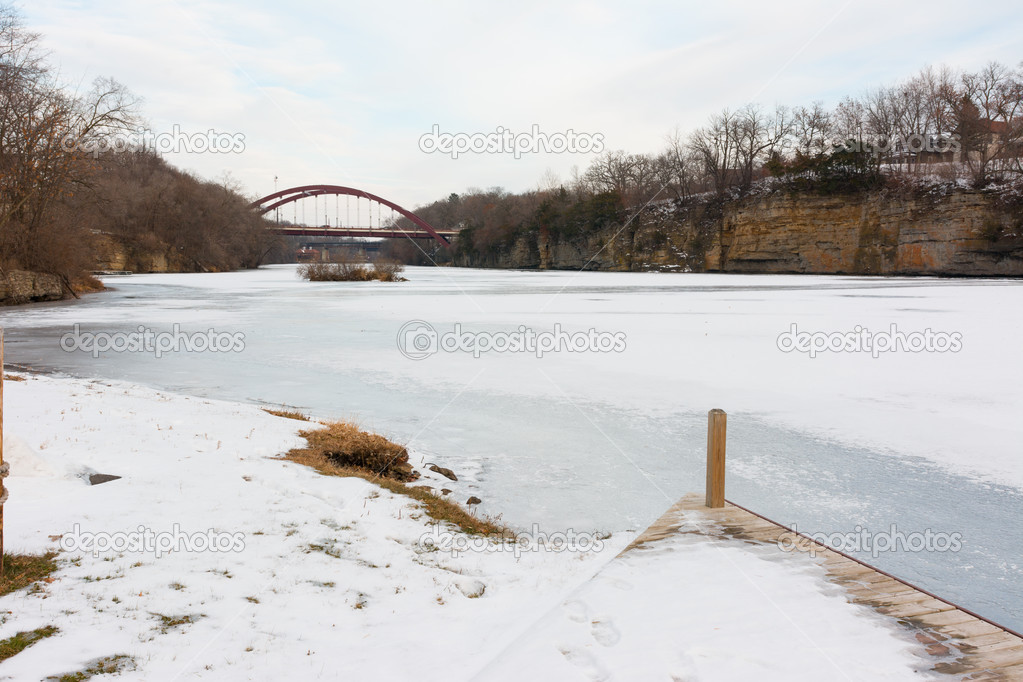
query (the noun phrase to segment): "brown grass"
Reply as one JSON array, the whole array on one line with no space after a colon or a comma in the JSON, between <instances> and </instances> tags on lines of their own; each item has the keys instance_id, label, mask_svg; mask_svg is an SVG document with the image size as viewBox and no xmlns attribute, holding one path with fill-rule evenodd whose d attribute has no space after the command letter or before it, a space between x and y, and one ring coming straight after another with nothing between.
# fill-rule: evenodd
<instances>
[{"instance_id":1,"label":"brown grass","mask_svg":"<svg viewBox=\"0 0 1023 682\"><path fill-rule=\"evenodd\" d=\"M299 267L298 274L305 279L312 281L384 281L388 282L407 281L399 275L403 270L403 266L395 262L383 261L376 263L372 268L368 268L363 264L343 261L341 262L315 262L305 264Z\"/></svg>"},{"instance_id":2,"label":"brown grass","mask_svg":"<svg viewBox=\"0 0 1023 682\"><path fill-rule=\"evenodd\" d=\"M0 577L0 595L4 595L21 589L46 578L57 569L56 560L56 553L50 552L42 555L4 554L3 573Z\"/></svg>"},{"instance_id":3,"label":"brown grass","mask_svg":"<svg viewBox=\"0 0 1023 682\"><path fill-rule=\"evenodd\" d=\"M281 409L280 410L276 409L262 408L264 412L279 417L308 422L310 418L301 412Z\"/></svg>"},{"instance_id":4,"label":"brown grass","mask_svg":"<svg viewBox=\"0 0 1023 682\"><path fill-rule=\"evenodd\" d=\"M71 282L72 290L77 294L100 292L107 289L100 280L91 275L86 274L75 278Z\"/></svg>"},{"instance_id":5,"label":"brown grass","mask_svg":"<svg viewBox=\"0 0 1023 682\"><path fill-rule=\"evenodd\" d=\"M114 675L126 669L131 669L135 664L135 660L131 657L123 654L119 654L98 659L86 668L82 670L57 676L48 677L47 680L55 680L59 682L83 682L97 676Z\"/></svg>"},{"instance_id":6,"label":"brown grass","mask_svg":"<svg viewBox=\"0 0 1023 682\"><path fill-rule=\"evenodd\" d=\"M511 537L512 531L492 520L477 518L458 504L435 494L425 487L407 485L405 481L419 476L407 463L407 450L381 436L367 433L348 423L334 422L317 431L303 431L299 433L308 441L308 447L294 449L283 455L285 459L310 467L324 475L346 477L358 477L375 484L395 494L406 496L420 503L426 514L437 521L450 523L471 535ZM416 475L412 478L389 477L381 473L382 468L360 466L343 462L329 454L341 451L372 453L365 461L388 462L402 458L403 466ZM383 467L384 472L393 466Z\"/></svg>"},{"instance_id":7,"label":"brown grass","mask_svg":"<svg viewBox=\"0 0 1023 682\"><path fill-rule=\"evenodd\" d=\"M22 376L6 374L6 372L3 376L4 381L10 381L21 382L26 380L26 378Z\"/></svg>"},{"instance_id":8,"label":"brown grass","mask_svg":"<svg viewBox=\"0 0 1023 682\"><path fill-rule=\"evenodd\" d=\"M376 434L369 433L348 422L329 422L321 429L300 431L299 435L305 438L308 444L307 450L323 457L331 464L342 467L352 467L364 469L373 475L403 481L415 481L419 476L408 463L408 453L406 448Z\"/></svg>"}]
</instances>

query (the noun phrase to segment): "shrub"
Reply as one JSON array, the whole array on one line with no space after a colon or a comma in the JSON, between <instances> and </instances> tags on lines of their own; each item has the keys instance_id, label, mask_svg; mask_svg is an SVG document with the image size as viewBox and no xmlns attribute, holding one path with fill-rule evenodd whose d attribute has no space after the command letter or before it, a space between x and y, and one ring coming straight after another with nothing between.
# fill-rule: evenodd
<instances>
[{"instance_id":1,"label":"shrub","mask_svg":"<svg viewBox=\"0 0 1023 682\"><path fill-rule=\"evenodd\" d=\"M407 281L399 275L404 271L404 265L395 260L382 259L375 262L373 274L377 280L390 282L395 281Z\"/></svg>"},{"instance_id":2,"label":"shrub","mask_svg":"<svg viewBox=\"0 0 1023 682\"><path fill-rule=\"evenodd\" d=\"M333 465L343 467L354 467L367 470L375 475L402 481L413 481L419 477L408 462L408 453L406 448L379 435L366 432L347 422L330 422L325 428L313 431L302 431L298 434L307 440L308 446L288 453L321 455Z\"/></svg>"},{"instance_id":3,"label":"shrub","mask_svg":"<svg viewBox=\"0 0 1023 682\"><path fill-rule=\"evenodd\" d=\"M781 180L782 185L795 192L808 192L826 195L853 194L885 187L886 180L869 152L851 150L847 148L839 148L831 152L812 155L797 153L794 159L788 161L775 157L765 164L770 173Z\"/></svg>"},{"instance_id":4,"label":"shrub","mask_svg":"<svg viewBox=\"0 0 1023 682\"><path fill-rule=\"evenodd\" d=\"M404 269L400 263L393 261L381 261L375 264L373 268L367 268L364 264L347 261L338 262L317 262L305 264L299 267L298 272L299 276L310 281L331 281L335 282L346 281L407 281L399 275Z\"/></svg>"}]
</instances>

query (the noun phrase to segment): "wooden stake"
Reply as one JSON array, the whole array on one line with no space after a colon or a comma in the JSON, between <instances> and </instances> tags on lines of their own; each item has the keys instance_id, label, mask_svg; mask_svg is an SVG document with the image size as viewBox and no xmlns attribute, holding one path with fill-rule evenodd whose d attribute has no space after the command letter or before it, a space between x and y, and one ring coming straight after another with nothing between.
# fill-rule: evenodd
<instances>
[{"instance_id":1,"label":"wooden stake","mask_svg":"<svg viewBox=\"0 0 1023 682\"><path fill-rule=\"evenodd\" d=\"M727 417L725 412L720 409L711 409L708 415L707 463L706 476L706 506L712 508L722 508L725 503L725 464L726 442L726 427Z\"/></svg>"}]
</instances>

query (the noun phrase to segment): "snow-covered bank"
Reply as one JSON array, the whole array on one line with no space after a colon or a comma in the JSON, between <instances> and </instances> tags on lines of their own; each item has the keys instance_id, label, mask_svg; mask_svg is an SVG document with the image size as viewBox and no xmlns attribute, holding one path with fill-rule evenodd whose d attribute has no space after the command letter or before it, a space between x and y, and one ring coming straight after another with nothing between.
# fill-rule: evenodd
<instances>
[{"instance_id":1,"label":"snow-covered bank","mask_svg":"<svg viewBox=\"0 0 1023 682\"><path fill-rule=\"evenodd\" d=\"M34 593L21 592L3 598L0 609L9 613L0 628L0 639L52 623L62 630L0 665L0 679L27 680L84 669L89 661L116 654L133 656L138 667L123 679L460 679L477 669L566 591L593 572L626 538L612 539L604 553L525 553L517 560L509 553L463 553L456 557L426 548L418 540L432 528L412 502L359 479L325 477L298 465L272 458L301 442L295 433L305 424L269 415L255 407L180 396L130 386L36 376L6 386L7 451L13 466L5 521L8 552L41 552L68 543L77 523L81 533L171 533L241 535L242 551L173 551L157 557L155 552L62 552L56 580ZM121 475L120 480L92 487L80 475L94 472ZM184 617L195 622L168 626Z\"/></svg>"},{"instance_id":2,"label":"snow-covered bank","mask_svg":"<svg viewBox=\"0 0 1023 682\"><path fill-rule=\"evenodd\" d=\"M5 521L8 551L37 552L64 546L78 524L81 533L179 533L232 538L227 551L115 552L62 551L54 581L1 598L0 638L51 624L61 631L0 664L0 679L33 679L80 670L96 659L122 653L135 660L120 680L287 679L463 680L478 673L527 675L517 662L539 646L542 657L528 661L532 679L564 679L565 664L585 660L588 643L550 623L568 597L608 611L607 595L615 595L613 628L604 626L600 613L577 609L580 632L596 632L600 648L617 636L612 669L628 680L632 669L662 679L688 665L710 680L739 669L759 679L819 679L820 670L790 656L792 667L779 676L781 652L792 649L792 629L801 629L812 645L838 657L850 679L866 679L873 670L886 670L892 679L909 678L914 658L884 624L849 605L816 572L793 572L749 554L728 559L749 580L739 585L738 573L721 571L721 554L698 546L672 548L672 556L616 563L591 584L585 584L630 539L625 535L610 538L602 552L466 552L455 557L419 542L432 526L410 502L359 479L325 477L274 456L301 442L296 433L304 424L268 415L252 406L170 394L123 384L35 376L6 385L6 447L13 466ZM753 590L768 599L800 598L799 608L785 613L749 606ZM757 656L707 655L692 663L708 647L755 649ZM95 472L121 475L121 480L91 487L81 475ZM712 624L702 609L712 597L719 609ZM792 626L778 627L778 618L790 618Z\"/></svg>"}]
</instances>

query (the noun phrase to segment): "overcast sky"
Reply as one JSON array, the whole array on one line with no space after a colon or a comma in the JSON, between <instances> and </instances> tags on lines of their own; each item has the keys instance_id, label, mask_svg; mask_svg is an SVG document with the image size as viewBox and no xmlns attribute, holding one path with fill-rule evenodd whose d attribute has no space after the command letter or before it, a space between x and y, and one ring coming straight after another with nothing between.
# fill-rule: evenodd
<instances>
[{"instance_id":1,"label":"overcast sky","mask_svg":"<svg viewBox=\"0 0 1023 682\"><path fill-rule=\"evenodd\" d=\"M144 99L144 114L153 131L218 132L244 135L244 152L228 154L167 154L169 161L213 180L228 171L253 197L272 192L276 174L280 188L311 183L346 184L374 192L409 208L473 187L501 186L513 192L534 188L548 169L566 180L573 166L585 168L592 154L467 154L458 158L420 151L420 139L437 125L443 133L493 133L500 125L514 133L529 132L535 123L547 135L572 131L602 136L605 149L658 152L671 129L692 130L715 111L755 101L767 107L837 101L841 96L905 78L929 63L974 69L993 59L1014 65L1023 59L1023 13L1018 0L989 2L904 1L650 2L405 2L347 3L186 0L106 1L34 0L16 3L31 28L41 33L65 81L85 86L96 76L112 76Z\"/></svg>"}]
</instances>

